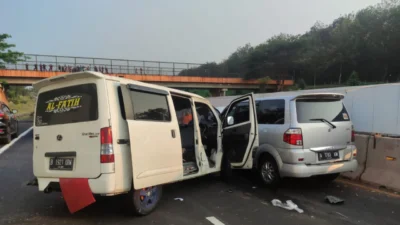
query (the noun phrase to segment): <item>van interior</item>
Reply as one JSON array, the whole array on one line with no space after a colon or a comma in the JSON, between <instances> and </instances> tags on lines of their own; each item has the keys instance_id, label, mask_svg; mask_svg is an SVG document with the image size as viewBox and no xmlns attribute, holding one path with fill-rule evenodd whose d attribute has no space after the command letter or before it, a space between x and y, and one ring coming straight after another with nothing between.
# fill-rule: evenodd
<instances>
[{"instance_id":1,"label":"van interior","mask_svg":"<svg viewBox=\"0 0 400 225\"><path fill-rule=\"evenodd\" d=\"M177 118L179 125L181 140L183 160L184 170L184 175L190 175L198 172L198 164L196 160L195 131L192 104L189 98L183 96L173 95L172 98ZM218 125L215 116L206 104L200 103L195 103L196 111L199 122L201 141L206 152L210 167L215 167L215 162L212 160L217 151L217 139Z\"/></svg>"}]
</instances>

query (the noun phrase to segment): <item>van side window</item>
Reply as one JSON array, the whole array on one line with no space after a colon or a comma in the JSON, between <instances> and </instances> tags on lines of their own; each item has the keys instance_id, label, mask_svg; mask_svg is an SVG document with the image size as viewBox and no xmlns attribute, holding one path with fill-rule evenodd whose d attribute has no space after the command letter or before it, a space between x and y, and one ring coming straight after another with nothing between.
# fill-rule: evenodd
<instances>
[{"instance_id":1,"label":"van side window","mask_svg":"<svg viewBox=\"0 0 400 225\"><path fill-rule=\"evenodd\" d=\"M120 86L118 86L118 96L120 108L122 118L125 120L126 120L126 116L124 104L123 100L122 91Z\"/></svg>"},{"instance_id":2,"label":"van side window","mask_svg":"<svg viewBox=\"0 0 400 225\"><path fill-rule=\"evenodd\" d=\"M232 116L234 119L234 125L245 122L250 121L249 102L247 101L240 101L235 103L234 103L229 110L227 117ZM226 123L225 126L227 125Z\"/></svg>"},{"instance_id":3,"label":"van side window","mask_svg":"<svg viewBox=\"0 0 400 225\"><path fill-rule=\"evenodd\" d=\"M162 121L171 121L171 118L167 100L167 96L137 91L130 91L130 93L133 105L134 120Z\"/></svg>"},{"instance_id":4,"label":"van side window","mask_svg":"<svg viewBox=\"0 0 400 225\"><path fill-rule=\"evenodd\" d=\"M263 100L258 102L257 107L257 115L258 123L261 124L284 124L285 110L285 100L278 99L276 100Z\"/></svg>"}]
</instances>

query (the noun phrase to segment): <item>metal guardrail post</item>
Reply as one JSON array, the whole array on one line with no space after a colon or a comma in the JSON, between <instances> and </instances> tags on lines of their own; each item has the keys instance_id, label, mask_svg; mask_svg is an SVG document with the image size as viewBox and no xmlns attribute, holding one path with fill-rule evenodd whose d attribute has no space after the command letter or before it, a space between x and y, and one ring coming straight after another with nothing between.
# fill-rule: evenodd
<instances>
[{"instance_id":1,"label":"metal guardrail post","mask_svg":"<svg viewBox=\"0 0 400 225\"><path fill-rule=\"evenodd\" d=\"M113 69L112 60L110 60L111 68L110 67L110 72L113 73Z\"/></svg>"},{"instance_id":2,"label":"metal guardrail post","mask_svg":"<svg viewBox=\"0 0 400 225\"><path fill-rule=\"evenodd\" d=\"M173 63L173 76L175 76L175 63Z\"/></svg>"},{"instance_id":3,"label":"metal guardrail post","mask_svg":"<svg viewBox=\"0 0 400 225\"><path fill-rule=\"evenodd\" d=\"M129 61L127 59L127 74L130 74L129 67Z\"/></svg>"},{"instance_id":4,"label":"metal guardrail post","mask_svg":"<svg viewBox=\"0 0 400 225\"><path fill-rule=\"evenodd\" d=\"M158 65L159 75L161 75L161 71L160 62L158 62Z\"/></svg>"},{"instance_id":5,"label":"metal guardrail post","mask_svg":"<svg viewBox=\"0 0 400 225\"><path fill-rule=\"evenodd\" d=\"M143 67L144 75L146 73L145 70L145 61L143 61Z\"/></svg>"}]
</instances>

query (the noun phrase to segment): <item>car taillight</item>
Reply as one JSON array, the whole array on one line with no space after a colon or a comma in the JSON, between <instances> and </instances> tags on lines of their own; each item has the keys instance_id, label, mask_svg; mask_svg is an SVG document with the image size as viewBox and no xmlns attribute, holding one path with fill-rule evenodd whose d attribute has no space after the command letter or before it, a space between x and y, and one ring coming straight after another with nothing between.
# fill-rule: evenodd
<instances>
[{"instance_id":1,"label":"car taillight","mask_svg":"<svg viewBox=\"0 0 400 225\"><path fill-rule=\"evenodd\" d=\"M289 128L284 134L283 141L289 144L298 146L302 146L303 144L302 130L299 128Z\"/></svg>"},{"instance_id":2,"label":"car taillight","mask_svg":"<svg viewBox=\"0 0 400 225\"><path fill-rule=\"evenodd\" d=\"M100 132L101 150L100 159L101 163L114 163L114 158L112 133L111 127L103 127L105 128L101 128Z\"/></svg>"},{"instance_id":3,"label":"car taillight","mask_svg":"<svg viewBox=\"0 0 400 225\"><path fill-rule=\"evenodd\" d=\"M354 128L352 125L351 138L351 142L355 142L355 133Z\"/></svg>"}]
</instances>

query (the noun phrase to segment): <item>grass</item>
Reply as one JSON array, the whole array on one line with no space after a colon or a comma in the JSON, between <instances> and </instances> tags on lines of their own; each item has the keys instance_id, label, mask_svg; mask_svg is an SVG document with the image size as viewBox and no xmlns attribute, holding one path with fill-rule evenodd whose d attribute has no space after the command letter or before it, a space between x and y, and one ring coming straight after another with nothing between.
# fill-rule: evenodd
<instances>
[{"instance_id":1,"label":"grass","mask_svg":"<svg viewBox=\"0 0 400 225\"><path fill-rule=\"evenodd\" d=\"M14 99L9 99L9 106L11 110L17 109L16 110L18 111L17 116L18 119L21 120L32 120L33 116L31 115L34 111L35 104L35 100L33 99L29 96L18 96L18 97L17 101L13 100Z\"/></svg>"}]
</instances>

